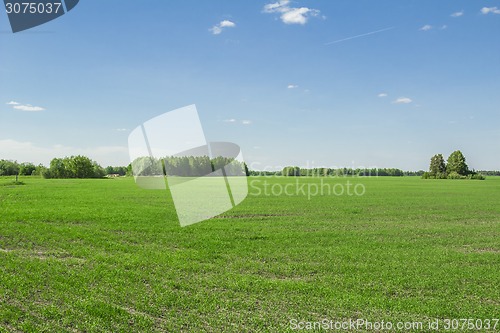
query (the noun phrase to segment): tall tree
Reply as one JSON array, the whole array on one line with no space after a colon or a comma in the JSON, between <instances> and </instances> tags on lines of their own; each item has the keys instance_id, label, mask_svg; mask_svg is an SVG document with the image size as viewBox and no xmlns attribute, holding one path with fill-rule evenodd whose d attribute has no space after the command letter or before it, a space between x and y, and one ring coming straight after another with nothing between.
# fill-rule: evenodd
<instances>
[{"instance_id":1,"label":"tall tree","mask_svg":"<svg viewBox=\"0 0 500 333\"><path fill-rule=\"evenodd\" d=\"M457 150L452 153L448 158L447 162L447 166L446 168L449 175L451 172L455 172L461 175L467 175L469 172L465 157L464 156L461 151Z\"/></svg>"},{"instance_id":2,"label":"tall tree","mask_svg":"<svg viewBox=\"0 0 500 333\"><path fill-rule=\"evenodd\" d=\"M429 170L430 174L435 175L433 176L440 175L444 175L446 172L446 167L444 159L442 154L435 154L431 159Z\"/></svg>"}]
</instances>

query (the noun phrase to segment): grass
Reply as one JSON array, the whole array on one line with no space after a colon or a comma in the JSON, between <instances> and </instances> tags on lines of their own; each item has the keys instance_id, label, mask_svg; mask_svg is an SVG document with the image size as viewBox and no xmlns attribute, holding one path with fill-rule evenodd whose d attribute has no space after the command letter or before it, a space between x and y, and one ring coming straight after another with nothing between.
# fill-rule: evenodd
<instances>
[{"instance_id":1,"label":"grass","mask_svg":"<svg viewBox=\"0 0 500 333\"><path fill-rule=\"evenodd\" d=\"M373 321L429 321L434 319L457 318L500 318L500 178L488 177L486 181L423 180L416 177L394 178L251 178L250 195L242 204L218 217L180 229L169 192L139 189L130 178L95 180L47 180L25 177L23 186L0 186L0 332L291 332L290 321L344 320L362 318ZM345 185L347 181L365 186L365 195L305 195L301 192L278 196L265 194L265 188L277 190L297 180L301 184ZM0 178L0 184L10 181Z\"/></svg>"},{"instance_id":2,"label":"grass","mask_svg":"<svg viewBox=\"0 0 500 333\"><path fill-rule=\"evenodd\" d=\"M25 185L25 183L21 181L12 181L8 182L4 182L0 184L0 186L14 186Z\"/></svg>"}]
</instances>

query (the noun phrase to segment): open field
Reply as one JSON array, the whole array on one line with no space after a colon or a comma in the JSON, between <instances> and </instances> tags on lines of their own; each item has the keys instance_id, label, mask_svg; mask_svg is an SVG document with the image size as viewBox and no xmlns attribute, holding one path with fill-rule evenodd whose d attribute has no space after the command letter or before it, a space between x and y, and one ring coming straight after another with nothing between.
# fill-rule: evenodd
<instances>
[{"instance_id":1,"label":"open field","mask_svg":"<svg viewBox=\"0 0 500 333\"><path fill-rule=\"evenodd\" d=\"M484 181L423 180L416 177L394 178L299 178L299 183L364 184L365 195L304 195L300 192L290 196L264 192L265 181L277 188L296 182L295 178L248 178L252 183L249 197L240 205L216 218L184 228L179 227L168 192L138 189L131 178L96 180L48 180L26 177L22 186L1 186L13 179L0 178L0 332L276 332L291 331L290 321L348 320L362 318L373 321L414 322L450 318L492 319L500 316L500 178L489 177Z\"/></svg>"}]
</instances>

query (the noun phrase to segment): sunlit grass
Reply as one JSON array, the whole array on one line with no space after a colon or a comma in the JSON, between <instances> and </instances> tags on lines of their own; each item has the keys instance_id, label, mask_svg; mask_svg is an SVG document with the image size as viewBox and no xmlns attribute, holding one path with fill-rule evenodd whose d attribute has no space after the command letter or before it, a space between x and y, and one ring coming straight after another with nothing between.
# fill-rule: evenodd
<instances>
[{"instance_id":1,"label":"sunlit grass","mask_svg":"<svg viewBox=\"0 0 500 333\"><path fill-rule=\"evenodd\" d=\"M0 331L46 332L203 332L278 332L290 330L289 322L293 319L308 321L364 318L372 320L413 321L435 318L498 318L500 303L500 180L491 176L485 181L422 180L418 178L253 178L248 198L240 205L216 218L184 228L179 226L173 204L167 191L139 189L130 178L95 180L47 180L27 177L19 179L26 185L0 187ZM264 193L265 182L278 189L297 181L301 184L363 184L365 195L305 195L301 192L278 196ZM13 179L0 178L0 186Z\"/></svg>"}]
</instances>

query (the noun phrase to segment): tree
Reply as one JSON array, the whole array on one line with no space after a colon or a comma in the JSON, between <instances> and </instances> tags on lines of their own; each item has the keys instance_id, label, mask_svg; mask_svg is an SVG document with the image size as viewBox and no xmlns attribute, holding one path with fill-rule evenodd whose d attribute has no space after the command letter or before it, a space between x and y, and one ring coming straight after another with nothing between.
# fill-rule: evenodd
<instances>
[{"instance_id":1,"label":"tree","mask_svg":"<svg viewBox=\"0 0 500 333\"><path fill-rule=\"evenodd\" d=\"M64 159L60 158L55 158L51 160L50 164L49 169L44 175L45 178L66 178L67 174L65 166Z\"/></svg>"},{"instance_id":2,"label":"tree","mask_svg":"<svg viewBox=\"0 0 500 333\"><path fill-rule=\"evenodd\" d=\"M19 174L22 175L26 176L30 176L35 173L36 167L33 163L25 162L26 163L21 163L19 166Z\"/></svg>"},{"instance_id":3,"label":"tree","mask_svg":"<svg viewBox=\"0 0 500 333\"><path fill-rule=\"evenodd\" d=\"M16 161L4 160L0 160L0 176L7 176L18 175L19 171L19 165Z\"/></svg>"},{"instance_id":4,"label":"tree","mask_svg":"<svg viewBox=\"0 0 500 333\"><path fill-rule=\"evenodd\" d=\"M431 159L429 170L430 175L435 177L438 178L445 178L446 176L446 167L444 159L442 154L435 154Z\"/></svg>"},{"instance_id":5,"label":"tree","mask_svg":"<svg viewBox=\"0 0 500 333\"><path fill-rule=\"evenodd\" d=\"M455 172L460 175L465 176L469 174L468 166L467 166L465 157L464 156L461 151L457 150L458 151L455 151L448 157L446 169L448 174Z\"/></svg>"},{"instance_id":6,"label":"tree","mask_svg":"<svg viewBox=\"0 0 500 333\"><path fill-rule=\"evenodd\" d=\"M83 156L79 155L77 156L73 156L69 158L64 158L64 164L68 172L68 176L72 178L93 178L95 173L94 172L94 167L93 162L90 158Z\"/></svg>"},{"instance_id":7,"label":"tree","mask_svg":"<svg viewBox=\"0 0 500 333\"><path fill-rule=\"evenodd\" d=\"M282 174L284 176L299 176L301 175L300 170L300 168L296 166L288 166L283 169Z\"/></svg>"},{"instance_id":8,"label":"tree","mask_svg":"<svg viewBox=\"0 0 500 333\"><path fill-rule=\"evenodd\" d=\"M74 156L62 158L54 158L50 163L50 169L41 169L42 176L45 178L102 178L105 174L104 169L96 162L87 157L78 155L80 156Z\"/></svg>"}]
</instances>

